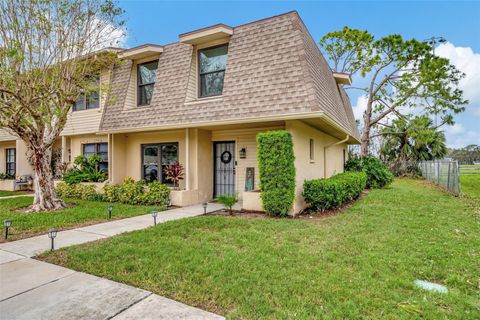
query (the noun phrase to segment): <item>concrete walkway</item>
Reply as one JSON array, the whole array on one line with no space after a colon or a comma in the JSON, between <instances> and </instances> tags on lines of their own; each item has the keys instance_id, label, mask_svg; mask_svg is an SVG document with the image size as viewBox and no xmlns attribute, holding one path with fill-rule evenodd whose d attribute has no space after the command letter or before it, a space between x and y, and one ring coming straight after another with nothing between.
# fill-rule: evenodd
<instances>
[{"instance_id":1,"label":"concrete walkway","mask_svg":"<svg viewBox=\"0 0 480 320\"><path fill-rule=\"evenodd\" d=\"M165 298L141 289L29 258L50 249L50 239L45 235L26 239L0 244L0 314L2 319L113 319L117 320L136 319L223 319L223 317ZM55 241L55 247L59 248L109 237L125 232L147 228L153 226L153 218L150 214L59 232ZM157 218L157 223L201 215L204 211L201 205L181 208L160 212ZM207 213L221 209L220 204L209 204Z\"/></svg>"},{"instance_id":2,"label":"concrete walkway","mask_svg":"<svg viewBox=\"0 0 480 320\"><path fill-rule=\"evenodd\" d=\"M34 197L34 194L32 193L30 194L24 194L18 195L4 196L0 196L0 200L3 199L7 199L23 197Z\"/></svg>"}]
</instances>

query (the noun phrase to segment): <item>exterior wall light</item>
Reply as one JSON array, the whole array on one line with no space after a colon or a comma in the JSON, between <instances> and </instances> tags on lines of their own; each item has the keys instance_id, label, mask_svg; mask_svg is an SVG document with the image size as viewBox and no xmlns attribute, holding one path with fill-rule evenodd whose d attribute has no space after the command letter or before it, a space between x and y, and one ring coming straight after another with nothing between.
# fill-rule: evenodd
<instances>
[{"instance_id":1,"label":"exterior wall light","mask_svg":"<svg viewBox=\"0 0 480 320\"><path fill-rule=\"evenodd\" d=\"M202 202L202 206L204 210L204 215L206 215L207 211L206 213L208 205L208 202L204 202L203 204Z\"/></svg>"},{"instance_id":2,"label":"exterior wall light","mask_svg":"<svg viewBox=\"0 0 480 320\"><path fill-rule=\"evenodd\" d=\"M112 217L113 206L112 205L108 205L107 210L108 210L109 218L110 220Z\"/></svg>"},{"instance_id":3,"label":"exterior wall light","mask_svg":"<svg viewBox=\"0 0 480 320\"><path fill-rule=\"evenodd\" d=\"M4 221L3 219L3 222L5 230L5 240L9 239L8 238L8 232L13 220L9 219L5 219Z\"/></svg>"},{"instance_id":4,"label":"exterior wall light","mask_svg":"<svg viewBox=\"0 0 480 320\"><path fill-rule=\"evenodd\" d=\"M246 157L246 149L245 147L241 149L240 149L239 153L240 159L245 159Z\"/></svg>"},{"instance_id":5,"label":"exterior wall light","mask_svg":"<svg viewBox=\"0 0 480 320\"><path fill-rule=\"evenodd\" d=\"M54 249L54 238L55 238L57 234L57 230L55 229L49 229L48 232L48 236L51 240L51 251L55 250Z\"/></svg>"},{"instance_id":6,"label":"exterior wall light","mask_svg":"<svg viewBox=\"0 0 480 320\"><path fill-rule=\"evenodd\" d=\"M157 223L157 220L156 220L158 213L158 211L152 211L151 214L154 219L154 225L158 224Z\"/></svg>"}]
</instances>

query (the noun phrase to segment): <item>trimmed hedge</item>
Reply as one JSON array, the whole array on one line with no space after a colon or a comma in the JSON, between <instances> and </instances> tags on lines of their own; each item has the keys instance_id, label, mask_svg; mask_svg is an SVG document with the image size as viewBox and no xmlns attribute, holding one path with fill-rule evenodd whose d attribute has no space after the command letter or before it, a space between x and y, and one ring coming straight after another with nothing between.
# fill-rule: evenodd
<instances>
[{"instance_id":1,"label":"trimmed hedge","mask_svg":"<svg viewBox=\"0 0 480 320\"><path fill-rule=\"evenodd\" d=\"M101 201L103 197L99 194L96 193L95 185L73 184L67 184L61 181L56 188L57 195L61 198L68 198L85 200L96 201Z\"/></svg>"},{"instance_id":2,"label":"trimmed hedge","mask_svg":"<svg viewBox=\"0 0 480 320\"><path fill-rule=\"evenodd\" d=\"M125 178L122 185L105 185L103 190L104 192L104 200L110 202L118 202L126 204L139 205L156 205L165 208L169 205L169 201L170 189L165 185L158 181L154 181L147 184L145 181L135 181L130 178Z\"/></svg>"},{"instance_id":3,"label":"trimmed hedge","mask_svg":"<svg viewBox=\"0 0 480 320\"><path fill-rule=\"evenodd\" d=\"M354 156L349 158L345 164L345 171L364 171L367 175L367 188L382 188L392 183L393 179L393 175L384 163L377 158L371 156L362 158Z\"/></svg>"},{"instance_id":4,"label":"trimmed hedge","mask_svg":"<svg viewBox=\"0 0 480 320\"><path fill-rule=\"evenodd\" d=\"M257 155L259 171L261 196L263 207L268 214L282 216L286 216L293 204L295 196L295 174L293 144L291 134L283 129L278 131L270 131L257 134Z\"/></svg>"},{"instance_id":5,"label":"trimmed hedge","mask_svg":"<svg viewBox=\"0 0 480 320\"><path fill-rule=\"evenodd\" d=\"M126 178L121 185L105 185L103 189L104 194L97 194L94 185L86 185L79 183L70 185L62 182L57 185L56 190L58 197L95 201L117 202L134 205L153 205L158 206L162 209L166 209L170 201L170 189L165 185L158 181L151 182L147 184L145 181L135 181L130 178Z\"/></svg>"},{"instance_id":6,"label":"trimmed hedge","mask_svg":"<svg viewBox=\"0 0 480 320\"><path fill-rule=\"evenodd\" d=\"M363 172L346 172L338 174L327 179L306 180L304 183L303 197L309 206L316 210L325 210L339 207L343 204L358 197L365 188L367 181L367 175Z\"/></svg>"}]
</instances>

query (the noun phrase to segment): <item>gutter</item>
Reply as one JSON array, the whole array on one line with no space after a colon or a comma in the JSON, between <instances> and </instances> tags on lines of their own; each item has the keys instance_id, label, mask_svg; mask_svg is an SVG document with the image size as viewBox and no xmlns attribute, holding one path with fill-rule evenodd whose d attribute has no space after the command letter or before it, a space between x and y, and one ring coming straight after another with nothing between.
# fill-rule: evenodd
<instances>
[{"instance_id":1,"label":"gutter","mask_svg":"<svg viewBox=\"0 0 480 320\"><path fill-rule=\"evenodd\" d=\"M333 146L341 144L347 142L350 138L350 136L348 135L346 135L346 138L337 142L330 144L329 144L324 147L324 178L326 178L326 172L327 164L326 166L327 160L326 153L327 149Z\"/></svg>"}]
</instances>

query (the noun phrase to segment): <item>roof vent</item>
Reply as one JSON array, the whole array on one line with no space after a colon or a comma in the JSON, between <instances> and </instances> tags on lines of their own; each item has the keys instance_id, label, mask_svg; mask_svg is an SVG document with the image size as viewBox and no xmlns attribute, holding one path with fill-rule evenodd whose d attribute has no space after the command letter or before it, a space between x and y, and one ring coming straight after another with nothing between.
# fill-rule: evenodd
<instances>
[{"instance_id":1,"label":"roof vent","mask_svg":"<svg viewBox=\"0 0 480 320\"><path fill-rule=\"evenodd\" d=\"M185 43L195 45L201 43L217 40L226 37L233 35L233 28L229 26L222 24L217 24L212 26L185 33L179 35L179 41Z\"/></svg>"},{"instance_id":2,"label":"roof vent","mask_svg":"<svg viewBox=\"0 0 480 320\"><path fill-rule=\"evenodd\" d=\"M350 74L345 73L333 72L333 77L334 77L337 84L343 84L350 85L352 84L352 80Z\"/></svg>"}]
</instances>

